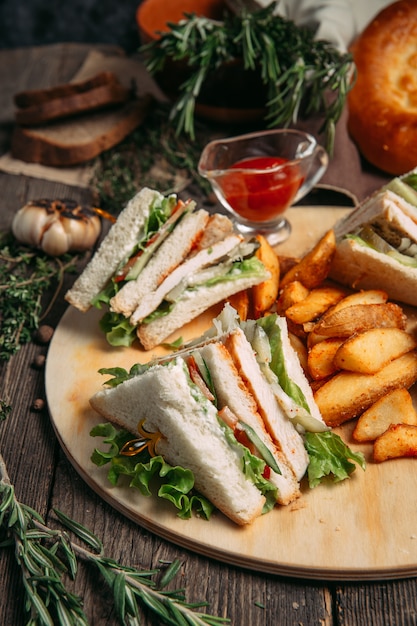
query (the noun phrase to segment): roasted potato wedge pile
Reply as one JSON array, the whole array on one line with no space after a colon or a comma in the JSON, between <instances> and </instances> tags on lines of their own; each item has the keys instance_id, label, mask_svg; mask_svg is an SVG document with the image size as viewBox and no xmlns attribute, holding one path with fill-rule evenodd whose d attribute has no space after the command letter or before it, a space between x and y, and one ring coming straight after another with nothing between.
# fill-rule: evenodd
<instances>
[{"instance_id":1,"label":"roasted potato wedge pile","mask_svg":"<svg viewBox=\"0 0 417 626\"><path fill-rule=\"evenodd\" d=\"M357 419L352 437L358 442L373 442L374 460L378 462L401 456L417 456L417 414L408 390L417 380L417 340L407 329L407 319L401 307L389 301L386 293L380 289L354 292L329 282L328 277L336 244L333 231L329 231L308 254L292 263L287 259L282 261L264 238L259 236L258 256L270 270L270 279L245 294L237 294L235 306L246 317L252 314L256 318L274 311L286 317L292 343L314 391L315 399L327 424L334 428L349 420Z\"/></svg>"}]
</instances>

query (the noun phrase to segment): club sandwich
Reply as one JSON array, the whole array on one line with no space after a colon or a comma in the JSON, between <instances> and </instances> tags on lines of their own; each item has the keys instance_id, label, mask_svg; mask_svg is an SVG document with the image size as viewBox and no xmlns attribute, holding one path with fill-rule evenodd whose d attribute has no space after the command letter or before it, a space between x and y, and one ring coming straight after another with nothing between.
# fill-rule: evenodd
<instances>
[{"instance_id":1,"label":"club sandwich","mask_svg":"<svg viewBox=\"0 0 417 626\"><path fill-rule=\"evenodd\" d=\"M123 378L117 370L117 382L97 391L90 399L91 406L104 418L137 436L139 430L157 438L153 454L160 455L171 465L192 469L196 489L233 521L240 525L252 523L257 517L278 505L287 505L300 497L302 481L311 463L305 434L331 435L320 414L307 380L289 340L285 319L274 315L256 321L240 322L234 309L227 304L210 331L196 344L191 345L176 354L158 359L138 370L134 369Z\"/></svg>"},{"instance_id":2,"label":"club sandwich","mask_svg":"<svg viewBox=\"0 0 417 626\"><path fill-rule=\"evenodd\" d=\"M357 289L366 289L373 288L385 290L391 299L416 306L417 302L417 169L393 180L366 199L354 210L336 224L334 229L337 243L330 276L339 282Z\"/></svg>"},{"instance_id":3,"label":"club sandwich","mask_svg":"<svg viewBox=\"0 0 417 626\"><path fill-rule=\"evenodd\" d=\"M110 344L128 346L138 337L146 351L163 342L174 332L209 308L236 293L260 283L269 278L269 272L255 255L259 245L256 239L249 240L234 231L232 223L226 216L209 213L203 209L197 210L194 201L183 202L174 195L165 197L157 191L144 188L130 201L121 213L85 269L65 296L67 301L78 309L85 312L92 306L106 309L101 325Z\"/></svg>"}]
</instances>

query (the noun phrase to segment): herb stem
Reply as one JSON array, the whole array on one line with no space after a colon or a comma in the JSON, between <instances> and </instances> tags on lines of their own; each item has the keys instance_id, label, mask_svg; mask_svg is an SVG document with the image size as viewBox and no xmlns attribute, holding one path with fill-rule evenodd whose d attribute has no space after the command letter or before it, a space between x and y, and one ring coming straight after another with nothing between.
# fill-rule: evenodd
<instances>
[{"instance_id":1,"label":"herb stem","mask_svg":"<svg viewBox=\"0 0 417 626\"><path fill-rule=\"evenodd\" d=\"M57 285L53 294L51 297L48 305L40 317L40 322L48 315L56 301L57 298L62 288L64 280L64 276L65 272L68 267L72 266L73 262L72 260L69 264L64 265L59 258L55 258L59 268L58 275L58 280Z\"/></svg>"},{"instance_id":2,"label":"herb stem","mask_svg":"<svg viewBox=\"0 0 417 626\"><path fill-rule=\"evenodd\" d=\"M174 561L166 571L158 589L152 577L160 570L141 570L123 565L105 555L101 541L90 531L58 510L54 511L63 526L85 542L89 548L71 540L66 531L51 529L36 511L17 501L3 457L0 451L0 529L5 537L0 543L0 549L14 544L16 559L20 567L23 587L26 595L25 606L29 616L28 626L88 626L88 621L82 609L82 600L67 590L63 582L63 575L67 573L74 579L77 572L77 557L97 568L114 596L114 606L121 624L129 623L133 626L139 626L141 622L138 603L159 618L164 623L176 626L187 624L193 626L217 626L230 623L228 619L196 611L200 607L207 606L207 602L189 603L185 601L183 589L168 591L163 589L177 574L181 565L179 561Z\"/></svg>"},{"instance_id":3,"label":"herb stem","mask_svg":"<svg viewBox=\"0 0 417 626\"><path fill-rule=\"evenodd\" d=\"M72 270L79 259L79 255L66 255L62 258L49 256L41 251L34 251L29 248L18 243L11 233L1 232L0 237L0 359L6 361L31 339L33 331L37 330L40 322L50 311L62 288L65 273ZM56 280L56 285L46 304L46 308L42 313L42 303L45 296L55 283ZM7 297L2 296L6 292Z\"/></svg>"}]
</instances>

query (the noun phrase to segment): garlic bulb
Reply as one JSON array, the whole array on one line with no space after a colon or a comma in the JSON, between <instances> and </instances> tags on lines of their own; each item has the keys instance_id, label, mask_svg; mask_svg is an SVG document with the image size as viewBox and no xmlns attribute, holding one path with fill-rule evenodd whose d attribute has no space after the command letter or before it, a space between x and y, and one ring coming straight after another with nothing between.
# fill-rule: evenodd
<instances>
[{"instance_id":1,"label":"garlic bulb","mask_svg":"<svg viewBox=\"0 0 417 626\"><path fill-rule=\"evenodd\" d=\"M101 229L101 220L93 210L79 205L76 201L67 199L57 200L42 199L29 202L15 214L12 224L12 233L19 242L41 249L51 256L58 256L70 251L84 251L93 247L99 236Z\"/></svg>"}]
</instances>

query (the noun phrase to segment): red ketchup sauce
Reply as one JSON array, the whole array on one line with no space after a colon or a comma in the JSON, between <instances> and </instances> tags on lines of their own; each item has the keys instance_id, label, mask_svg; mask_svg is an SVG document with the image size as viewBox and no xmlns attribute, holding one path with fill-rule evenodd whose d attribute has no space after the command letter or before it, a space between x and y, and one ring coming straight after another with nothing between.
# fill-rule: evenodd
<instances>
[{"instance_id":1,"label":"red ketchup sauce","mask_svg":"<svg viewBox=\"0 0 417 626\"><path fill-rule=\"evenodd\" d=\"M275 172L270 170L288 162L285 158L265 156L243 159L233 164L224 176L218 182L228 203L236 213L248 220L257 222L273 220L288 208L303 182L303 177L297 166L284 167ZM241 171L233 172L234 169L244 170L256 169L265 171L265 173L253 173Z\"/></svg>"}]
</instances>

